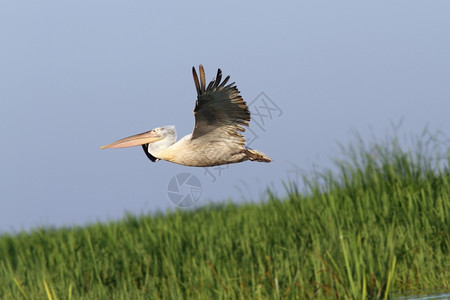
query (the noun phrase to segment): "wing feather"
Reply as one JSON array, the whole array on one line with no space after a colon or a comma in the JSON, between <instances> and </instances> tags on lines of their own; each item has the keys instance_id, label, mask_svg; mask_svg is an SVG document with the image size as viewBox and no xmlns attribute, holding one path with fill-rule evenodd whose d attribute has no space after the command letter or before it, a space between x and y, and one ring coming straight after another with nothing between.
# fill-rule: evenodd
<instances>
[{"instance_id":1,"label":"wing feather","mask_svg":"<svg viewBox=\"0 0 450 300\"><path fill-rule=\"evenodd\" d=\"M194 109L195 125L192 135L192 139L205 138L216 141L221 140L232 140L236 145L245 146L245 139L238 131L245 132L244 126L248 126L250 119L250 113L247 105L241 96L234 82L226 85L230 77L228 76L222 81L222 73L219 68L215 79L206 86L204 69L202 65L199 66L200 82L195 69L193 66L193 76L197 91L197 98L196 105Z\"/></svg>"},{"instance_id":2,"label":"wing feather","mask_svg":"<svg viewBox=\"0 0 450 300\"><path fill-rule=\"evenodd\" d=\"M200 78L200 87L202 91L205 90L206 82L205 78L205 74L204 69L202 65L199 66Z\"/></svg>"},{"instance_id":3,"label":"wing feather","mask_svg":"<svg viewBox=\"0 0 450 300\"><path fill-rule=\"evenodd\" d=\"M192 70L193 74L194 82L196 87L197 93L198 94L202 93L201 92L201 90L198 77L196 71L194 67L193 68Z\"/></svg>"}]
</instances>

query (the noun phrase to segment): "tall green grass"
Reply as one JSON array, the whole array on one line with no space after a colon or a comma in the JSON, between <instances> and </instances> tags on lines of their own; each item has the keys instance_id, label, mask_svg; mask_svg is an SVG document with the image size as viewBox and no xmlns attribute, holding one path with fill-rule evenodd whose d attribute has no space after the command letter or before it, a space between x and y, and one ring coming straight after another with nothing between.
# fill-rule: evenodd
<instances>
[{"instance_id":1,"label":"tall green grass","mask_svg":"<svg viewBox=\"0 0 450 300\"><path fill-rule=\"evenodd\" d=\"M0 299L283 299L386 299L393 291L403 293L418 293L430 291L448 291L450 287L450 173L448 169L449 158L436 157L437 151L427 152L430 147L419 147L412 150L403 150L394 138L388 141L366 145L360 141L354 146L343 148L346 158L337 162L338 171L328 171L303 178L307 188L299 192L299 187L291 183L287 184L288 196L280 199L268 191L269 200L265 203L237 205L230 203L202 207L194 211L178 211L150 216L128 216L122 221L71 228L38 228L29 233L5 234L0 237Z\"/></svg>"}]
</instances>

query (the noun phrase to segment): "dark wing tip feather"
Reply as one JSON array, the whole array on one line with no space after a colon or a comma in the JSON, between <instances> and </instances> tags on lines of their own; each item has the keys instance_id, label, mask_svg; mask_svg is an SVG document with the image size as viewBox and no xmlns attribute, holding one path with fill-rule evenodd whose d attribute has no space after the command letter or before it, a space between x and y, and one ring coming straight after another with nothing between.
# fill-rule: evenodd
<instances>
[{"instance_id":1,"label":"dark wing tip feather","mask_svg":"<svg viewBox=\"0 0 450 300\"><path fill-rule=\"evenodd\" d=\"M199 81L198 76L196 72L195 67L192 67L192 69L193 77L197 92L198 96L202 95L201 94L200 84Z\"/></svg>"},{"instance_id":2,"label":"dark wing tip feather","mask_svg":"<svg viewBox=\"0 0 450 300\"><path fill-rule=\"evenodd\" d=\"M213 84L216 82L212 81L208 84L208 86L206 90L209 90L213 88Z\"/></svg>"},{"instance_id":3,"label":"dark wing tip feather","mask_svg":"<svg viewBox=\"0 0 450 300\"><path fill-rule=\"evenodd\" d=\"M219 68L217 72L216 79L215 77L214 86L212 87L216 88L218 87L222 78L222 72L220 68Z\"/></svg>"},{"instance_id":4,"label":"dark wing tip feather","mask_svg":"<svg viewBox=\"0 0 450 300\"><path fill-rule=\"evenodd\" d=\"M229 74L224 80L218 87L220 88L224 87L229 80L230 78ZM232 85L236 84L234 83L234 82L230 84Z\"/></svg>"},{"instance_id":5,"label":"dark wing tip feather","mask_svg":"<svg viewBox=\"0 0 450 300\"><path fill-rule=\"evenodd\" d=\"M204 67L201 65L199 65L199 71L200 79L195 68L196 67L192 67L192 73L198 96L202 95L203 94L207 91L225 87L226 84L230 78L230 76L227 76L222 82L222 72L220 68L218 69L217 73L216 78L209 83L207 87L206 84L206 80L205 76ZM231 85L235 83L233 82Z\"/></svg>"}]
</instances>

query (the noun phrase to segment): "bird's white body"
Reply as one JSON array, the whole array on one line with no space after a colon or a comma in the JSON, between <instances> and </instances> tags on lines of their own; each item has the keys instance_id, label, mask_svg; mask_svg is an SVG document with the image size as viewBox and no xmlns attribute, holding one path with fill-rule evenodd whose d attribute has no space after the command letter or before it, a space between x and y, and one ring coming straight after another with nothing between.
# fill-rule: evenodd
<instances>
[{"instance_id":1,"label":"bird's white body","mask_svg":"<svg viewBox=\"0 0 450 300\"><path fill-rule=\"evenodd\" d=\"M194 166L201 167L218 165L241 162L247 159L243 149L225 141L216 141L206 144L201 140L192 140L192 134L190 134L185 136L177 142L167 148L155 150L149 147L148 152L156 158L187 166Z\"/></svg>"}]
</instances>

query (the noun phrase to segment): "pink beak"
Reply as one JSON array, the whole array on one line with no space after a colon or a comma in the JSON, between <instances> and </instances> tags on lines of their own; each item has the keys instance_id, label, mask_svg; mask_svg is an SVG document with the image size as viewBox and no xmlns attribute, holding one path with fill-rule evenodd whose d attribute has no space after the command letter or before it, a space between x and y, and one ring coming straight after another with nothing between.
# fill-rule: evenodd
<instances>
[{"instance_id":1,"label":"pink beak","mask_svg":"<svg viewBox=\"0 0 450 300\"><path fill-rule=\"evenodd\" d=\"M121 148L137 146L141 145L155 142L160 140L164 138L163 137L152 130L150 131L138 134L128 137L124 138L107 145L101 146L101 149L112 148Z\"/></svg>"}]
</instances>

